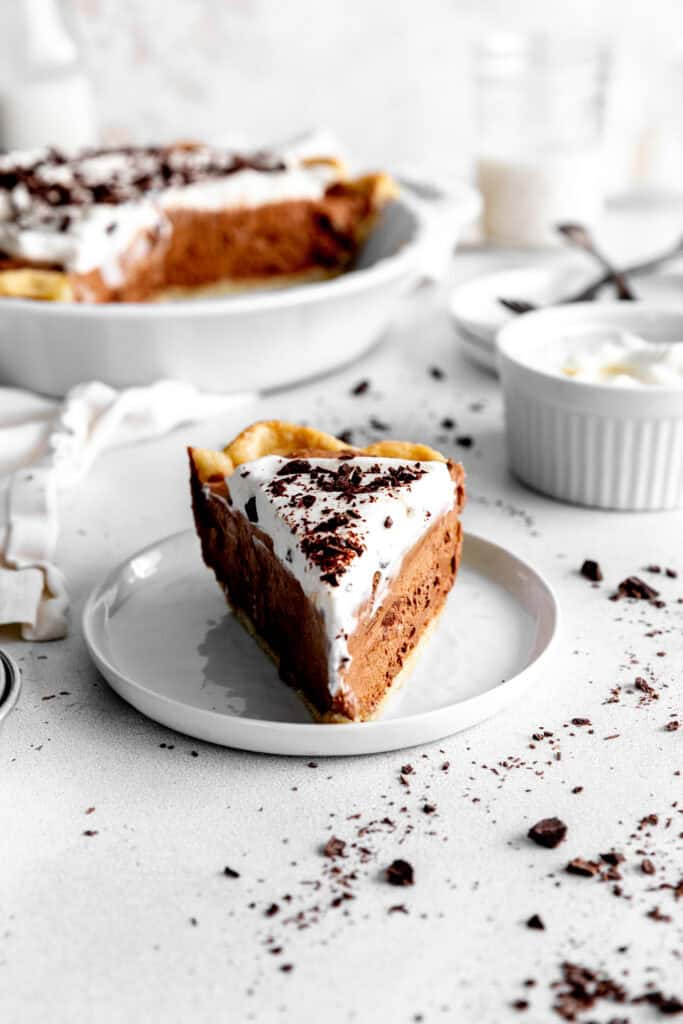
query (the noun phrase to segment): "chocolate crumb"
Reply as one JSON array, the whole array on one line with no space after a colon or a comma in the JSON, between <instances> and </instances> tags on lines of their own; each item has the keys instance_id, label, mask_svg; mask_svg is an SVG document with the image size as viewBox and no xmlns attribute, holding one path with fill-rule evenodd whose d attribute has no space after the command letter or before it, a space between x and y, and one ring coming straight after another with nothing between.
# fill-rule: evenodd
<instances>
[{"instance_id":1,"label":"chocolate crumb","mask_svg":"<svg viewBox=\"0 0 683 1024\"><path fill-rule=\"evenodd\" d=\"M649 875L653 875L657 872L654 863L650 859L646 858L641 862L641 869L643 873Z\"/></svg>"},{"instance_id":2,"label":"chocolate crumb","mask_svg":"<svg viewBox=\"0 0 683 1024\"><path fill-rule=\"evenodd\" d=\"M386 869L386 879L392 886L410 886L414 884L414 871L412 865L408 862L402 859L395 859Z\"/></svg>"},{"instance_id":3,"label":"chocolate crumb","mask_svg":"<svg viewBox=\"0 0 683 1024\"><path fill-rule=\"evenodd\" d=\"M436 805L432 803L425 803L422 808L423 813L430 815L435 813L437 809Z\"/></svg>"},{"instance_id":4,"label":"chocolate crumb","mask_svg":"<svg viewBox=\"0 0 683 1024\"><path fill-rule=\"evenodd\" d=\"M609 865L616 867L617 866L625 861L625 856L617 851L613 850L606 853L601 853L600 856L601 860Z\"/></svg>"},{"instance_id":5,"label":"chocolate crumb","mask_svg":"<svg viewBox=\"0 0 683 1024\"><path fill-rule=\"evenodd\" d=\"M353 386L350 393L354 396L359 396L365 394L369 389L370 383L367 379L363 379Z\"/></svg>"},{"instance_id":6,"label":"chocolate crumb","mask_svg":"<svg viewBox=\"0 0 683 1024\"><path fill-rule=\"evenodd\" d=\"M616 600L624 597L639 600L646 600L651 601L660 596L659 592L650 586L637 576L630 576L620 582L618 586L616 594L612 595L612 599Z\"/></svg>"},{"instance_id":7,"label":"chocolate crumb","mask_svg":"<svg viewBox=\"0 0 683 1024\"><path fill-rule=\"evenodd\" d=\"M529 1001L522 999L516 999L512 1004L512 1008L519 1012L526 1011L529 1007Z\"/></svg>"},{"instance_id":8,"label":"chocolate crumb","mask_svg":"<svg viewBox=\"0 0 683 1024\"><path fill-rule=\"evenodd\" d=\"M391 516L387 516L384 521L384 527L388 529L392 527L393 525L393 520Z\"/></svg>"},{"instance_id":9,"label":"chocolate crumb","mask_svg":"<svg viewBox=\"0 0 683 1024\"><path fill-rule=\"evenodd\" d=\"M436 366L431 366L428 371L431 377L436 380L440 380L444 379L445 375L444 371L440 368Z\"/></svg>"},{"instance_id":10,"label":"chocolate crumb","mask_svg":"<svg viewBox=\"0 0 683 1024\"><path fill-rule=\"evenodd\" d=\"M576 857L567 864L566 869L568 873L577 875L583 877L592 877L598 874L600 870L600 865L596 862L587 860L580 857Z\"/></svg>"},{"instance_id":11,"label":"chocolate crumb","mask_svg":"<svg viewBox=\"0 0 683 1024\"><path fill-rule=\"evenodd\" d=\"M241 874L228 866L225 866L223 870L223 875L230 878L239 878Z\"/></svg>"},{"instance_id":12,"label":"chocolate crumb","mask_svg":"<svg viewBox=\"0 0 683 1024\"><path fill-rule=\"evenodd\" d=\"M468 435L462 435L455 438L455 443L460 446L468 449L472 447L474 443L474 441L472 437Z\"/></svg>"},{"instance_id":13,"label":"chocolate crumb","mask_svg":"<svg viewBox=\"0 0 683 1024\"><path fill-rule=\"evenodd\" d=\"M343 857L346 844L346 842L334 836L332 836L323 847L323 852L324 856L334 859L338 857Z\"/></svg>"},{"instance_id":14,"label":"chocolate crumb","mask_svg":"<svg viewBox=\"0 0 683 1024\"><path fill-rule=\"evenodd\" d=\"M571 724L578 727L585 726L589 726L592 724L590 718L580 717L576 717L571 719Z\"/></svg>"},{"instance_id":15,"label":"chocolate crumb","mask_svg":"<svg viewBox=\"0 0 683 1024\"><path fill-rule=\"evenodd\" d=\"M650 991L640 996L632 999L632 1004L647 1003L656 1007L660 1014L674 1016L683 1012L683 1001L675 996L666 997L659 991Z\"/></svg>"},{"instance_id":16,"label":"chocolate crumb","mask_svg":"<svg viewBox=\"0 0 683 1024\"><path fill-rule=\"evenodd\" d=\"M551 849L557 847L564 839L567 833L567 825L557 817L550 817L539 821L529 829L528 838L540 846Z\"/></svg>"},{"instance_id":17,"label":"chocolate crumb","mask_svg":"<svg viewBox=\"0 0 683 1024\"><path fill-rule=\"evenodd\" d=\"M83 836L88 837L93 837L99 834L97 830L89 829L83 831Z\"/></svg>"},{"instance_id":18,"label":"chocolate crumb","mask_svg":"<svg viewBox=\"0 0 683 1024\"><path fill-rule=\"evenodd\" d=\"M455 428L456 424L455 420L450 417L445 417L439 422L442 429L449 430Z\"/></svg>"},{"instance_id":19,"label":"chocolate crumb","mask_svg":"<svg viewBox=\"0 0 683 1024\"><path fill-rule=\"evenodd\" d=\"M572 794L579 794L584 791L583 790L584 786L576 786L572 788Z\"/></svg>"},{"instance_id":20,"label":"chocolate crumb","mask_svg":"<svg viewBox=\"0 0 683 1024\"><path fill-rule=\"evenodd\" d=\"M598 562L594 560L586 559L583 563L580 570L581 575L592 582L599 582L603 580L603 574L600 566Z\"/></svg>"},{"instance_id":21,"label":"chocolate crumb","mask_svg":"<svg viewBox=\"0 0 683 1024\"><path fill-rule=\"evenodd\" d=\"M673 732L678 730L680 726L679 720L672 720L667 722L664 727L665 731Z\"/></svg>"},{"instance_id":22,"label":"chocolate crumb","mask_svg":"<svg viewBox=\"0 0 683 1024\"><path fill-rule=\"evenodd\" d=\"M655 905L651 910L647 912L646 916L652 920L661 923L669 923L673 920L670 915L662 913L659 907Z\"/></svg>"},{"instance_id":23,"label":"chocolate crumb","mask_svg":"<svg viewBox=\"0 0 683 1024\"><path fill-rule=\"evenodd\" d=\"M279 911L279 907L277 903L273 903L268 906L264 912L264 916L268 917L272 917L276 915Z\"/></svg>"},{"instance_id":24,"label":"chocolate crumb","mask_svg":"<svg viewBox=\"0 0 683 1024\"><path fill-rule=\"evenodd\" d=\"M545 925L543 921L540 916L536 913L530 916L525 923L527 928L534 930L545 930Z\"/></svg>"}]
</instances>

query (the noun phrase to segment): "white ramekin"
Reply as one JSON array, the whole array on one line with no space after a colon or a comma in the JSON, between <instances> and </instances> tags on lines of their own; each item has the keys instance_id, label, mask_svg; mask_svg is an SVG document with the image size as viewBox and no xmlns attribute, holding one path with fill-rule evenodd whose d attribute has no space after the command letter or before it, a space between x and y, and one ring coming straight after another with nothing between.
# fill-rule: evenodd
<instances>
[{"instance_id":1,"label":"white ramekin","mask_svg":"<svg viewBox=\"0 0 683 1024\"><path fill-rule=\"evenodd\" d=\"M623 510L655 510L683 506L683 388L638 386L620 387L576 381L524 364L540 346L551 345L568 329L597 324L628 330L651 340L683 341L683 311L640 303L577 303L525 314L503 328L497 338L498 358L504 397L509 461L512 472L527 485L556 498L576 504Z\"/></svg>"}]
</instances>

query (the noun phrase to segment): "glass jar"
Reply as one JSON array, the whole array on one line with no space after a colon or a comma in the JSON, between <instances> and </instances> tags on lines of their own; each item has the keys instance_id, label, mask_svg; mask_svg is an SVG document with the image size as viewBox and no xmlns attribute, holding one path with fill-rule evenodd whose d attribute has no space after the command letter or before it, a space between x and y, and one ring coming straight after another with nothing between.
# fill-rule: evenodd
<instances>
[{"instance_id":1,"label":"glass jar","mask_svg":"<svg viewBox=\"0 0 683 1024\"><path fill-rule=\"evenodd\" d=\"M7 149L32 149L52 145L70 150L95 144L98 139L95 109L91 87L74 38L70 31L60 0L15 0L11 10L11 51L9 55L10 72L3 101L2 134L1 145Z\"/></svg>"},{"instance_id":2,"label":"glass jar","mask_svg":"<svg viewBox=\"0 0 683 1024\"><path fill-rule=\"evenodd\" d=\"M594 225L602 208L601 158L608 56L602 47L592 42L562 41L544 36L500 33L483 38L475 50L475 80L478 182L484 202L483 227L486 238L501 243L537 246L558 243L555 225L567 220Z\"/></svg>"}]
</instances>

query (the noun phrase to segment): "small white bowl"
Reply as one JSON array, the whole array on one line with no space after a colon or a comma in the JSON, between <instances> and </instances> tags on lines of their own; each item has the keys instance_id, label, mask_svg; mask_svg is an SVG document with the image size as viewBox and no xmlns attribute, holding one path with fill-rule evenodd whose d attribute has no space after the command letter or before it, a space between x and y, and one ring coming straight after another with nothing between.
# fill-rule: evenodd
<instances>
[{"instance_id":1,"label":"small white bowl","mask_svg":"<svg viewBox=\"0 0 683 1024\"><path fill-rule=\"evenodd\" d=\"M558 340L565 331L592 324L623 329L653 341L683 340L683 311L640 303L612 303L567 305L526 314L504 327L497 338L498 360L504 396L509 464L514 474L529 486L561 500L582 505L623 510L656 510L683 506L683 387L616 386L578 381L530 365L534 353Z\"/></svg>"}]
</instances>

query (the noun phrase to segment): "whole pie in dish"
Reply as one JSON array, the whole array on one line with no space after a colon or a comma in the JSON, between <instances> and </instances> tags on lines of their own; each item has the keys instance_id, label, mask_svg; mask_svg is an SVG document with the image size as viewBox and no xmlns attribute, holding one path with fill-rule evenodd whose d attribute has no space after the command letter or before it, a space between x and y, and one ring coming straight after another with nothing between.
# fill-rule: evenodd
<instances>
[{"instance_id":1,"label":"whole pie in dish","mask_svg":"<svg viewBox=\"0 0 683 1024\"><path fill-rule=\"evenodd\" d=\"M277 664L281 678L299 692L317 719L328 722L366 721L376 716L389 692L395 690L444 605L458 570L462 543L460 514L464 501L464 469L427 446L386 440L359 450L322 431L277 421L258 422L245 430L223 451L189 449L193 511L205 563L214 573L234 613Z\"/></svg>"},{"instance_id":2,"label":"whole pie in dish","mask_svg":"<svg viewBox=\"0 0 683 1024\"><path fill-rule=\"evenodd\" d=\"M134 302L302 282L334 276L349 267L385 204L398 193L392 178L382 173L349 179L342 164L332 157L301 158L262 152L245 155L201 144L87 150L70 156L53 149L30 153L12 152L0 156L0 296L81 302Z\"/></svg>"}]
</instances>

